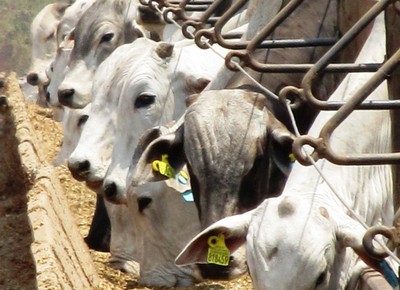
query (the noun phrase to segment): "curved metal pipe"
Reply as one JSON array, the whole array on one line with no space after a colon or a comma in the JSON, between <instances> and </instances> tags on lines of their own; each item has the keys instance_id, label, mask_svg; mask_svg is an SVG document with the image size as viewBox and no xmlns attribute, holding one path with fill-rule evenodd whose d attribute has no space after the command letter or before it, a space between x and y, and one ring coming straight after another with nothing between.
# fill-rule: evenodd
<instances>
[{"instance_id":1,"label":"curved metal pipe","mask_svg":"<svg viewBox=\"0 0 400 290\"><path fill-rule=\"evenodd\" d=\"M318 60L313 67L311 67L304 77L301 86L304 91L304 95L308 103L313 106L324 111L326 102L322 101L315 97L312 91L312 85L314 80L318 78L319 75L325 72L333 58L336 55L350 43L368 24L374 20L376 16L382 12L393 0L383 0L377 2L364 16L359 19L356 24L343 35L335 45L329 49L327 53Z\"/></svg>"},{"instance_id":2,"label":"curved metal pipe","mask_svg":"<svg viewBox=\"0 0 400 290\"><path fill-rule=\"evenodd\" d=\"M368 254L373 258L377 259L378 260L382 260L389 256L389 254L383 249L378 249L374 246L373 241L376 235L382 235L384 236L390 240L394 240L395 238L393 232L390 228L383 226L375 226L368 229L363 238L362 242L363 246Z\"/></svg>"}]
</instances>

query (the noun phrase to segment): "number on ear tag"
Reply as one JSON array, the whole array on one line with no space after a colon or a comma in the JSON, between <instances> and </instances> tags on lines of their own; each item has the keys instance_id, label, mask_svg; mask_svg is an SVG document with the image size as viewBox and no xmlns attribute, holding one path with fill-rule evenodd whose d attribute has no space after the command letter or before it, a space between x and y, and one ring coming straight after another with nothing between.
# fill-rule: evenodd
<instances>
[{"instance_id":1,"label":"number on ear tag","mask_svg":"<svg viewBox=\"0 0 400 290\"><path fill-rule=\"evenodd\" d=\"M229 265L230 257L230 252L228 248L226 247L225 242L224 235L222 234L217 235L219 236L213 236L209 237L208 242L209 247L208 249L207 262L213 264L215 264L223 266L227 266Z\"/></svg>"},{"instance_id":2,"label":"number on ear tag","mask_svg":"<svg viewBox=\"0 0 400 290\"><path fill-rule=\"evenodd\" d=\"M169 164L168 159L168 155L166 154L162 154L162 159L160 160L156 160L152 162L152 166L153 170L160 173L160 174L165 176L169 178L173 178L175 177L175 173L173 167Z\"/></svg>"}]
</instances>

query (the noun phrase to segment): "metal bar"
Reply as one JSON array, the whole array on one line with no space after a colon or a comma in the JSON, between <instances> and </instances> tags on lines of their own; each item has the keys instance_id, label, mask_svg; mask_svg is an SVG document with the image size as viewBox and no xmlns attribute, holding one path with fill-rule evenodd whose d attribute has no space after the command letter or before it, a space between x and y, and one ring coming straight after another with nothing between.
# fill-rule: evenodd
<instances>
[{"instance_id":1,"label":"metal bar","mask_svg":"<svg viewBox=\"0 0 400 290\"><path fill-rule=\"evenodd\" d=\"M192 5L210 5L215 1L211 0L187 0L186 3ZM169 0L171 1L166 1L173 5L179 5L184 1L179 1Z\"/></svg>"},{"instance_id":2,"label":"metal bar","mask_svg":"<svg viewBox=\"0 0 400 290\"><path fill-rule=\"evenodd\" d=\"M304 0L292 0L284 7L278 12L276 16L272 18L270 22L258 33L248 45L247 48L248 53L250 54L256 50L261 42L270 36L275 29L285 20L302 4Z\"/></svg>"},{"instance_id":3,"label":"metal bar","mask_svg":"<svg viewBox=\"0 0 400 290\"><path fill-rule=\"evenodd\" d=\"M217 10L219 6L224 0L214 0L207 10L202 14L200 18L195 20L188 17L182 20L186 21L182 24L182 32L185 37L190 39L194 38L191 36L194 34L199 30L205 28L205 23L210 23L210 19L212 14ZM213 23L217 20L215 19L211 21L211 23ZM188 30L192 28L192 31Z\"/></svg>"},{"instance_id":4,"label":"metal bar","mask_svg":"<svg viewBox=\"0 0 400 290\"><path fill-rule=\"evenodd\" d=\"M246 41L243 41L239 43L232 44L225 41L220 37L220 30L217 30L217 24L215 30L215 36L219 44L224 43L224 47L229 49L230 48L237 50L229 53L226 56L226 66L232 70L236 70L235 65L232 65L231 62L233 58L239 58L240 62L242 66L250 66L257 71L264 72L268 71L266 64L262 64L256 61L252 58L250 56L269 35L292 13L302 4L304 0L292 0L275 15L266 25L250 42ZM245 50L243 47L246 46Z\"/></svg>"},{"instance_id":5,"label":"metal bar","mask_svg":"<svg viewBox=\"0 0 400 290\"><path fill-rule=\"evenodd\" d=\"M238 57L240 61L239 64L242 66L246 65L246 66L255 70L259 72L268 73L305 73L309 71L315 64L265 64L262 66L257 66L251 62L244 64L243 61L243 55L239 55L240 51L233 51L228 53L228 55L234 57ZM330 64L324 69L324 73L337 73L360 72L376 72L380 66L380 64L369 63L357 64L350 63L348 64ZM230 60L230 58L226 58L225 64L228 68L233 70L237 70L234 64L235 62Z\"/></svg>"},{"instance_id":6,"label":"metal bar","mask_svg":"<svg viewBox=\"0 0 400 290\"><path fill-rule=\"evenodd\" d=\"M308 158L303 153L301 148L305 145L309 145L315 149L311 155L314 160L324 158L335 164L342 165L361 165L384 164L400 164L400 152L392 153L366 154L354 154L340 155L335 153L329 143L330 138L333 132L372 92L384 81L388 78L391 74L400 64L400 48L390 59L386 61L376 73L339 109L325 125L322 129L318 138L314 138L309 136L302 136L296 139L293 145L293 150L296 157L303 165L310 165Z\"/></svg>"},{"instance_id":7,"label":"metal bar","mask_svg":"<svg viewBox=\"0 0 400 290\"><path fill-rule=\"evenodd\" d=\"M222 30L225 25L229 20L232 17L247 3L247 0L237 0L232 6L215 24L213 31L205 30L200 30L196 32L195 39L197 45L202 48L208 48L205 44L205 38L209 44L217 43L226 49L241 50L252 51L256 48L274 48L279 47L279 41L273 44L273 41L264 41L304 0L292 0L283 8L271 20L251 41L241 40L233 42L232 41L228 41L223 37ZM298 47L303 46L294 40L293 43L293 47ZM327 45L324 41L320 41L323 45ZM316 44L311 44L308 46L316 46Z\"/></svg>"},{"instance_id":8,"label":"metal bar","mask_svg":"<svg viewBox=\"0 0 400 290\"><path fill-rule=\"evenodd\" d=\"M186 5L183 9L185 10L183 11L194 12L198 12L205 11L207 10L209 6L207 5Z\"/></svg>"},{"instance_id":9,"label":"metal bar","mask_svg":"<svg viewBox=\"0 0 400 290\"><path fill-rule=\"evenodd\" d=\"M292 48L303 47L326 46L331 46L335 44L337 40L336 38L319 38L315 39L293 39L271 40L265 40L260 43L258 48L266 48L270 49L277 48ZM226 34L221 36L224 38L224 47L230 46L229 47L236 50L246 49L247 43L243 41L225 41L228 39L235 39L240 37L242 35L234 34ZM200 30L195 36L195 40L203 46L201 46L203 49L204 40L201 40L197 37L203 37L205 36L208 40L213 37L213 31L207 30ZM231 43L228 45L226 44ZM210 41L207 42L210 43Z\"/></svg>"},{"instance_id":10,"label":"metal bar","mask_svg":"<svg viewBox=\"0 0 400 290\"><path fill-rule=\"evenodd\" d=\"M200 29L196 30L195 35L195 41L198 46L205 49L208 47L204 41L204 39L207 39L207 42L211 44L217 43L221 46L228 49L237 49L235 44L230 43L232 42L226 42L222 35L222 30L226 23L249 1L247 0L237 0L219 19L214 25L214 30L210 31L211 30ZM247 44L247 41L241 41L234 42L240 45Z\"/></svg>"},{"instance_id":11,"label":"metal bar","mask_svg":"<svg viewBox=\"0 0 400 290\"><path fill-rule=\"evenodd\" d=\"M306 74L303 79L301 87L303 88L303 95L305 96L307 103L321 110L324 110L326 102L322 101L315 97L312 91L312 84L315 79L317 79L320 74L322 74L329 65L329 63L333 58L335 56L351 42L370 22L390 4L394 0L383 0L378 2L350 29L346 33L343 37L339 39L335 45L329 49L327 53L322 57L316 63Z\"/></svg>"}]
</instances>

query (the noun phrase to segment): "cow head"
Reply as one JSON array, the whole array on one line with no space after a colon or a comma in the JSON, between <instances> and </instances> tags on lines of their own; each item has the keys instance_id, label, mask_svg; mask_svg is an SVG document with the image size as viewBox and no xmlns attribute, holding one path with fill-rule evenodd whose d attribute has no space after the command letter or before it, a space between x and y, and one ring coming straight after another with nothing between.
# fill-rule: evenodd
<instances>
[{"instance_id":1,"label":"cow head","mask_svg":"<svg viewBox=\"0 0 400 290\"><path fill-rule=\"evenodd\" d=\"M101 0L95 2L82 16L78 22L71 36L75 43L74 47L71 53L71 57L69 65L70 69L58 89L58 97L61 104L73 108L83 108L91 99L90 92L94 74L98 66L119 46L125 43L129 43L144 35L134 20L136 13L136 4L121 0L117 1L105 1Z\"/></svg>"},{"instance_id":2,"label":"cow head","mask_svg":"<svg viewBox=\"0 0 400 290\"><path fill-rule=\"evenodd\" d=\"M147 39L135 41L145 41L149 43L147 48L138 62L132 66L122 91L118 109L118 116L115 141L110 165L103 186L104 195L110 202L121 203L126 203L126 178L133 154L141 136L147 129L160 124L165 124L181 116L185 109L185 97L194 92L200 92L209 82L208 75L195 66L188 67L182 64L188 61L179 53L184 49L176 48L172 45L162 42L158 43ZM185 71L180 71L183 66Z\"/></svg>"},{"instance_id":3,"label":"cow head","mask_svg":"<svg viewBox=\"0 0 400 290\"><path fill-rule=\"evenodd\" d=\"M204 91L200 96L194 96L189 99L190 105L185 114L184 124L180 126L172 133L161 136L149 144L137 161L137 165L132 180L132 185L139 185L147 182L167 179L168 177L155 170L153 165L155 161L161 160L162 156L167 156L169 165L176 173L183 164L187 163L190 174L194 199L199 212L202 228L224 217L239 213L254 208L267 196L279 194L284 180L284 175L281 170L283 164L290 166L289 156L293 135L265 108L265 97L259 94L241 90ZM241 261L232 261L232 269L216 266L202 266L204 278L226 278L234 273L238 274L245 269Z\"/></svg>"},{"instance_id":4,"label":"cow head","mask_svg":"<svg viewBox=\"0 0 400 290\"><path fill-rule=\"evenodd\" d=\"M61 44L57 49L57 52L55 58L46 71L49 81L50 81L47 88L46 101L53 109L63 111L63 106L59 102L57 93L59 85L61 84L68 69L68 65L70 54L74 44L75 43L67 38ZM56 119L58 121L62 121L57 119Z\"/></svg>"},{"instance_id":5,"label":"cow head","mask_svg":"<svg viewBox=\"0 0 400 290\"><path fill-rule=\"evenodd\" d=\"M68 158L75 148L78 142L84 127L89 115L91 104L88 104L85 108L81 109L70 109L66 108L63 117L63 139L61 148L53 164L57 166L61 164L64 160Z\"/></svg>"},{"instance_id":6,"label":"cow head","mask_svg":"<svg viewBox=\"0 0 400 290\"><path fill-rule=\"evenodd\" d=\"M352 256L354 252L345 250L350 247L370 266L377 267L377 261L369 257L362 245L362 238L365 231L360 224L342 213L338 215L335 211L323 206L311 206L310 199L302 199L294 195L267 199L256 209L243 214L225 218L210 226L195 237L185 248L176 259L177 265L186 265L192 263L207 263L208 239L212 236L224 235L226 247L233 253L242 243L246 242L246 249L247 263L253 283L255 289L338 289L344 287L352 274L347 272L351 265L344 263L346 255Z\"/></svg>"},{"instance_id":7,"label":"cow head","mask_svg":"<svg viewBox=\"0 0 400 290\"><path fill-rule=\"evenodd\" d=\"M137 43L133 48L131 44L124 45L120 47L106 60L99 67L94 78L94 84L92 92L93 96L93 100L89 114L90 116L75 149L71 154L68 160L68 166L75 179L82 181L86 181L88 186L94 190L98 191L103 181L105 174L110 162L111 155L115 133L116 111L118 104L121 90L124 84L124 78L122 77L129 69L129 64L133 63L142 52L144 47ZM109 73L118 67L113 74Z\"/></svg>"},{"instance_id":8,"label":"cow head","mask_svg":"<svg viewBox=\"0 0 400 290\"><path fill-rule=\"evenodd\" d=\"M151 143L140 158L134 183L140 184L144 182L165 179L162 175L152 169L152 162L161 158L162 154L166 154L172 167L177 169L187 161L192 180L192 185L200 213L203 228L223 217L253 208L266 197L266 190L271 194L278 194L282 184L267 184L259 184L255 179L261 175L265 181L268 170L268 163L272 163L286 173L290 164L284 163L289 161L289 157L293 136L268 110L265 106L265 97L260 94L241 90L205 91L199 95L194 95L188 100L190 104L185 114L184 124L177 128L173 133L161 136Z\"/></svg>"},{"instance_id":9,"label":"cow head","mask_svg":"<svg viewBox=\"0 0 400 290\"><path fill-rule=\"evenodd\" d=\"M56 37L56 32L58 24L62 16L69 4L63 3L54 3L46 6L40 11L34 19L31 25L32 58L32 62L28 73L26 77L28 83L33 86L38 86L39 93L37 103L44 106L46 103L46 87L49 81L46 74L46 69L50 64L56 53L57 46Z\"/></svg>"},{"instance_id":10,"label":"cow head","mask_svg":"<svg viewBox=\"0 0 400 290\"><path fill-rule=\"evenodd\" d=\"M137 228L137 232L135 242L139 246L138 251L142 254L137 258L140 265L140 277L139 282L143 284L152 286L175 287L186 287L193 286L195 280L192 265L181 267L175 265L174 260L177 255L191 238L195 236L199 231L200 227L194 203L189 199L184 200L186 195L190 190L190 184L183 171L179 177L173 178L166 181L152 182L136 187L129 187L127 191L127 204L133 214L131 218L135 220L134 224Z\"/></svg>"}]
</instances>

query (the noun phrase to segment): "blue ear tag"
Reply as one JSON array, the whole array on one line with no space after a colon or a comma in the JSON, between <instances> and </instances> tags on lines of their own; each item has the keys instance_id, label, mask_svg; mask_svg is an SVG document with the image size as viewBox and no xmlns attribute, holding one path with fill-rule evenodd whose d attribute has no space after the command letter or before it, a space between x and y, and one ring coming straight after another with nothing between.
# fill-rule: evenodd
<instances>
[{"instance_id":1,"label":"blue ear tag","mask_svg":"<svg viewBox=\"0 0 400 290\"><path fill-rule=\"evenodd\" d=\"M192 189L189 189L185 191L182 194L182 196L185 202L194 202L194 199L193 194L191 190Z\"/></svg>"},{"instance_id":2,"label":"blue ear tag","mask_svg":"<svg viewBox=\"0 0 400 290\"><path fill-rule=\"evenodd\" d=\"M179 182L180 183L184 185L186 185L188 182L188 178L189 178L187 173L185 171L181 170L177 176L177 178Z\"/></svg>"}]
</instances>

